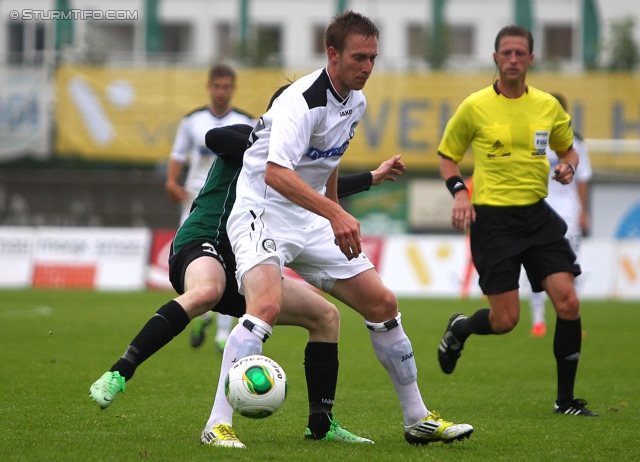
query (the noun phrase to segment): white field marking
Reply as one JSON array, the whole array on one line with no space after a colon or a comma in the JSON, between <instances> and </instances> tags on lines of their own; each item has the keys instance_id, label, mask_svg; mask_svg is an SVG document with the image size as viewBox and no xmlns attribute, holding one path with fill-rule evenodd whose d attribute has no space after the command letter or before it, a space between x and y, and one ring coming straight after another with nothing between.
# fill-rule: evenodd
<instances>
[{"instance_id":1,"label":"white field marking","mask_svg":"<svg viewBox=\"0 0 640 462\"><path fill-rule=\"evenodd\" d=\"M0 316L8 317L31 316L50 316L53 312L53 308L45 306L37 305L24 305L24 307L18 304L13 304L8 306L0 303Z\"/></svg>"}]
</instances>

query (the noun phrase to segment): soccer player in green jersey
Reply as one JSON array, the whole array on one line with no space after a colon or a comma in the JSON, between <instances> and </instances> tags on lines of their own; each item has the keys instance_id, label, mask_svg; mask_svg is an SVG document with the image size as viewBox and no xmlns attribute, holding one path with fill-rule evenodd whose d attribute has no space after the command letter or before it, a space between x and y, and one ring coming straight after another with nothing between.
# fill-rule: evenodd
<instances>
[{"instance_id":1,"label":"soccer player in green jersey","mask_svg":"<svg viewBox=\"0 0 640 462\"><path fill-rule=\"evenodd\" d=\"M206 88L209 98L208 104L192 111L180 121L168 162L165 186L170 200L181 203L180 226L184 223L191 209L193 201L203 186L216 156L205 144L205 135L210 129L237 124L255 125L256 121L253 117L232 104L232 99L236 91L237 72L227 64L220 63L212 66L209 71ZM189 341L192 347L197 348L204 342L209 325L215 322L216 330L214 340L216 349L221 353L233 326L233 317L219 313L215 314L208 311L194 320ZM183 187L179 184L178 180L186 166L188 167Z\"/></svg>"},{"instance_id":2,"label":"soccer player in green jersey","mask_svg":"<svg viewBox=\"0 0 640 462\"><path fill-rule=\"evenodd\" d=\"M546 203L550 165L546 153L547 146L558 153L559 161L555 168L553 179L563 184L573 181L579 158L573 146L573 134L570 117L552 95L527 85L526 74L534 59L532 34L521 26L506 26L497 34L493 56L500 76L494 84L471 95L462 102L448 123L438 149L441 174L454 198L452 225L460 231L470 230L471 255L479 274L479 284L491 307L479 310L470 317L457 312L451 316L438 349L438 357L443 373L453 373L467 338L472 334L482 335L507 333L515 327L520 317L519 287L520 265L524 266L534 291L546 291L554 306L557 314L554 342L554 353L557 364L557 396L554 406L554 413L584 416L598 416L586 407L586 400L574 398L574 388L582 338L580 304L573 281L581 271L574 252L565 237L567 225ZM470 200L458 166L470 145L474 157L473 194Z\"/></svg>"}]
</instances>

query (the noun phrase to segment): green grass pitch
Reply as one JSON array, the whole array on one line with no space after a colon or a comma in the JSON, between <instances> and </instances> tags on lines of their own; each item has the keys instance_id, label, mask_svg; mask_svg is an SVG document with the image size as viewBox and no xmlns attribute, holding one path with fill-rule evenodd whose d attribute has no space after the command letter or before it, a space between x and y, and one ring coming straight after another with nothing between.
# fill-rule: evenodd
<instances>
[{"instance_id":1,"label":"green grass pitch","mask_svg":"<svg viewBox=\"0 0 640 462\"><path fill-rule=\"evenodd\" d=\"M263 351L283 365L289 379L289 395L282 409L272 417L258 421L236 416L234 426L247 450L214 449L197 443L212 406L221 357L209 339L199 350L188 345L188 329L140 367L116 402L104 412L88 398L88 387L120 357L137 331L160 306L174 296L169 292L102 293L90 291L0 290L0 356L3 384L0 396L0 460L5 461L137 461L263 460L280 461L583 461L640 460L640 347L637 338L640 327L640 302L590 301L582 302L584 337L575 395L589 400L589 408L600 413L599 419L555 415L551 412L555 395L555 363L552 351L554 314L546 307L550 333L545 338L531 338L528 305L523 301L521 322L513 332L503 336L471 337L453 375L440 372L435 353L449 315L456 310L469 314L487 304L482 300L399 300L404 327L412 341L419 372L418 381L427 406L440 412L444 419L472 424L476 430L469 440L446 445L437 443L415 448L404 442L401 412L389 378L375 358L361 316L341 306L340 373L335 411L343 427L374 440L376 445L359 446L303 440L307 411L303 364L306 335L302 328L278 327Z\"/></svg>"}]
</instances>

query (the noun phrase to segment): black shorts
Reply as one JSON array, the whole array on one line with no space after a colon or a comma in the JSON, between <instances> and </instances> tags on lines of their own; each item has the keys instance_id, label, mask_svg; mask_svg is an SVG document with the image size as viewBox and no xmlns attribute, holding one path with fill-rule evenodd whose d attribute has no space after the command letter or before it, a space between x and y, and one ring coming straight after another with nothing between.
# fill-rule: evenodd
<instances>
[{"instance_id":1,"label":"black shorts","mask_svg":"<svg viewBox=\"0 0 640 462\"><path fill-rule=\"evenodd\" d=\"M475 206L476 220L471 226L470 242L473 260L479 275L479 284L484 294L491 295L518 289L521 265L524 267L534 292L542 292L541 281L551 274L562 272L571 272L576 276L582 273L574 252L565 236L567 225L545 201L541 200L534 205L518 207Z\"/></svg>"},{"instance_id":2,"label":"black shorts","mask_svg":"<svg viewBox=\"0 0 640 462\"><path fill-rule=\"evenodd\" d=\"M205 241L196 241L188 244L174 254L172 249L172 253L169 259L169 278L172 285L178 294L184 294L184 279L186 270L190 263L199 258L204 257L214 258L221 263L224 269L226 278L226 284L224 293L218 304L212 310L212 311L230 315L236 317L240 317L246 313L246 302L244 297L238 293L238 288L235 277L235 271L236 267L235 258L230 247L218 244L214 245Z\"/></svg>"}]
</instances>

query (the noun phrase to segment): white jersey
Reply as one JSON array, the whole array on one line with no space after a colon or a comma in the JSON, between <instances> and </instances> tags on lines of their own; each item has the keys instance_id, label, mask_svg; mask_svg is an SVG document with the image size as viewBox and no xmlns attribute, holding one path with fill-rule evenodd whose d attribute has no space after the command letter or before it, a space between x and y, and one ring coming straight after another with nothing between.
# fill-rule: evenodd
<instances>
[{"instance_id":1,"label":"white jersey","mask_svg":"<svg viewBox=\"0 0 640 462\"><path fill-rule=\"evenodd\" d=\"M325 69L320 69L301 78L289 86L275 101L270 110L263 115L251 135L252 146L245 152L243 167L237 185L237 197L234 210L264 209L290 225L303 226L313 221L315 214L293 203L265 184L264 180L267 161L293 170L310 186L320 194L325 195L327 179L337 167L355 132L355 128L364 112L367 101L361 91L352 91L344 100L336 91Z\"/></svg>"},{"instance_id":2,"label":"white jersey","mask_svg":"<svg viewBox=\"0 0 640 462\"><path fill-rule=\"evenodd\" d=\"M191 196L191 200L196 197L206 180L208 172L216 155L205 146L205 135L210 129L235 124L247 124L253 126L256 121L247 114L235 108L231 109L228 113L221 117L215 116L207 106L195 110L183 118L178 128L170 158L182 164L188 163L189 167L184 187Z\"/></svg>"},{"instance_id":3,"label":"white jersey","mask_svg":"<svg viewBox=\"0 0 640 462\"><path fill-rule=\"evenodd\" d=\"M569 227L569 232L581 232L580 228L579 219L582 208L578 190L578 183L591 181L592 173L587 147L583 140L574 135L573 145L579 156L579 164L577 168L575 177L571 183L564 185L550 178L553 174L555 167L559 162L558 156L553 150L547 149L547 156L551 166L548 184L548 196L546 200L549 204L565 221Z\"/></svg>"}]
</instances>

